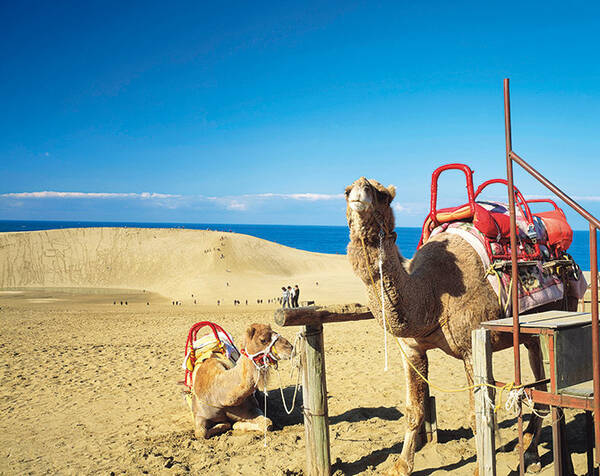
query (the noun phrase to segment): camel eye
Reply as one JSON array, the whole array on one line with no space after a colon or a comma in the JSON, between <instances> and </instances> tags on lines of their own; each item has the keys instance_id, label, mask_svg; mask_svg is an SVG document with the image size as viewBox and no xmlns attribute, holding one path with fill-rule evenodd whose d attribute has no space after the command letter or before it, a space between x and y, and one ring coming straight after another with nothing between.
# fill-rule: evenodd
<instances>
[{"instance_id":1,"label":"camel eye","mask_svg":"<svg viewBox=\"0 0 600 476\"><path fill-rule=\"evenodd\" d=\"M262 337L260 340L260 341L262 344L266 344L271 340L266 338L267 337Z\"/></svg>"}]
</instances>

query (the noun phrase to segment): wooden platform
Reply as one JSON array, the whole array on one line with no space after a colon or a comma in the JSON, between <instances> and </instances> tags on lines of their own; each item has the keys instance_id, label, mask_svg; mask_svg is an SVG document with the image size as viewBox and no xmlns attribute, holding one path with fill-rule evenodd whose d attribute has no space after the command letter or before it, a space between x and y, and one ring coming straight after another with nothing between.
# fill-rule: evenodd
<instances>
[{"instance_id":1,"label":"wooden platform","mask_svg":"<svg viewBox=\"0 0 600 476\"><path fill-rule=\"evenodd\" d=\"M547 312L519 315L519 322L521 327L526 328L561 329L572 327L579 327L587 324L591 324L591 313L572 311L545 311ZM513 317L501 319L491 321L483 322L482 326L493 330L498 327L512 327L513 323Z\"/></svg>"},{"instance_id":2,"label":"wooden platform","mask_svg":"<svg viewBox=\"0 0 600 476\"><path fill-rule=\"evenodd\" d=\"M593 370L591 313L567 311L548 311L539 313L519 315L520 332L540 335L540 342L546 376L550 377L551 382L550 389L556 394L589 399L593 397ZM481 323L483 327L492 330L504 332L512 332L513 317Z\"/></svg>"}]
</instances>

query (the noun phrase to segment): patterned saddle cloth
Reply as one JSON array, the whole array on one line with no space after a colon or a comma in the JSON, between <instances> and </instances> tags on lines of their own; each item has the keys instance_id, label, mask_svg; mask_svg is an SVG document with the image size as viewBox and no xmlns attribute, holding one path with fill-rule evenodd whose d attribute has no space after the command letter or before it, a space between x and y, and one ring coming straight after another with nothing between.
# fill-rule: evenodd
<instances>
[{"instance_id":1,"label":"patterned saddle cloth","mask_svg":"<svg viewBox=\"0 0 600 476\"><path fill-rule=\"evenodd\" d=\"M519 262L518 284L519 312L524 312L541 306L545 304L562 300L566 294L580 299L587 289L587 283L577 264L565 252L556 257L556 250L548 246L547 233L541 219L537 224L537 236L546 238L537 243L539 252L534 254L532 249L528 256L535 256L539 258ZM490 240L472 221L444 223L432 230L430 238L444 232L462 236L475 250L480 258L488 280L498 297L499 303L506 317L512 316L511 287L511 266L507 256L507 247L505 238ZM527 232L532 230L528 228L519 227L520 245L523 249L531 245L531 240L526 238ZM498 209L498 205L490 202L479 205Z\"/></svg>"}]
</instances>

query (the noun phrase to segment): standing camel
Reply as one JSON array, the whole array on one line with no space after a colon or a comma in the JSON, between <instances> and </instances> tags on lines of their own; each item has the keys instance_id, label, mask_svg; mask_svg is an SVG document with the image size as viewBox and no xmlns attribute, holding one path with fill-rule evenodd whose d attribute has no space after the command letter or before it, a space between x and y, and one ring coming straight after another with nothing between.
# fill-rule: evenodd
<instances>
[{"instance_id":1,"label":"standing camel","mask_svg":"<svg viewBox=\"0 0 600 476\"><path fill-rule=\"evenodd\" d=\"M424 397L427 385L407 362L407 358L425 377L428 373L427 350L438 348L453 357L463 361L469 387L474 383L471 356L471 331L479 326L481 322L504 317L496 295L485 276L485 270L476 251L460 236L447 233L437 234L419 249L411 260L404 259L395 243L394 216L390 205L395 195L394 186L386 188L377 182L362 177L346 188L347 217L350 233L348 256L355 273L368 289L368 305L376 320L382 325L381 280L384 288L383 302L388 331L398 338L404 352L403 359L406 389L406 408L407 426L401 455L394 468L397 475L410 475L413 469L417 435L424 418ZM525 448L525 464L528 471L539 471L541 467L537 446L541 424L541 418L532 416L524 435ZM536 337L521 337L528 351L530 364L536 381L544 379L544 373L539 343ZM492 350L496 351L512 346L512 334L492 332ZM474 399L471 391L471 424L474 430ZM569 308L576 307L577 299L569 299ZM561 302L543 308L560 308ZM379 265L380 256L382 260L382 272L380 276Z\"/></svg>"}]
</instances>

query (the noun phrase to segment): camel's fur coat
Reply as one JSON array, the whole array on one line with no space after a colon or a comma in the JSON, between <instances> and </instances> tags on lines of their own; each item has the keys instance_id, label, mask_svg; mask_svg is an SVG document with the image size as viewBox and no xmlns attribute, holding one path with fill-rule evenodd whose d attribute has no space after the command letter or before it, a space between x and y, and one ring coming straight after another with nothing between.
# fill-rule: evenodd
<instances>
[{"instance_id":1,"label":"camel's fur coat","mask_svg":"<svg viewBox=\"0 0 600 476\"><path fill-rule=\"evenodd\" d=\"M272 428L272 421L265 417L259 408L254 393L257 388L262 388L267 377L266 371L259 371L248 357L241 355L234 366L220 354L215 353L212 357L199 364L194 371L192 383L192 414L194 421L196 438L207 438L231 429L264 431ZM253 324L246 330L243 346L249 354L254 354L265 349L271 341L273 332L269 325ZM293 347L286 339L280 336L273 346L279 359L289 359Z\"/></svg>"},{"instance_id":2,"label":"camel's fur coat","mask_svg":"<svg viewBox=\"0 0 600 476\"><path fill-rule=\"evenodd\" d=\"M384 286L384 303L388 329L394 336L400 337L400 345L414 366L426 376L428 372L427 350L438 348L453 357L463 360L469 386L473 381L471 355L471 333L481 322L502 317L498 299L487 279L480 259L475 250L459 236L443 233L433 237L417 251L412 260L405 259L400 253L397 246L393 211L390 205L395 195L394 187L385 188L377 182L362 177L346 188L347 214L351 240L348 246L348 256L354 271L367 287L369 308L382 326L381 297L381 278ZM408 364L403 356L406 381L406 406L407 426L402 453L395 467L396 474L407 475L412 473L417 433L422 423L427 385ZM541 420L533 417L526 431L527 450L526 461L530 469L538 469L540 464L536 445ZM542 380L544 374L538 340L534 338L524 338L523 342L529 350L530 362L536 380ZM509 347L513 337L507 333L492 333L492 347L494 351ZM378 264L381 255L384 275L380 276ZM570 307L576 306L576 300L570 300ZM560 308L561 303L553 303L553 308ZM471 405L473 409L473 396L471 391Z\"/></svg>"}]
</instances>

